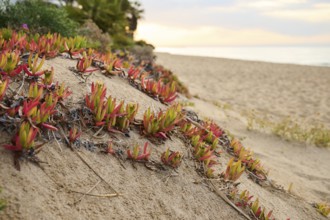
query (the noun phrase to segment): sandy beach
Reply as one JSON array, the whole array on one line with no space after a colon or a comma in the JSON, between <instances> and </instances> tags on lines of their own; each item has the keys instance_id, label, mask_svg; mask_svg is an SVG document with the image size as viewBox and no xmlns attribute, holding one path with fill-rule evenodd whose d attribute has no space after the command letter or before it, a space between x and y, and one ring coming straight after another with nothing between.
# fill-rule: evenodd
<instances>
[{"instance_id":1,"label":"sandy beach","mask_svg":"<svg viewBox=\"0 0 330 220\"><path fill-rule=\"evenodd\" d=\"M221 103L227 103L233 106L237 110L256 110L265 114L269 114L282 116L296 116L306 120L310 118L325 124L330 125L330 67L324 67L308 66L288 64L279 64L263 62L244 61L227 59L172 55L164 53L157 53L157 62L165 66L174 71L179 77L189 88L192 94L208 101L217 101Z\"/></svg>"},{"instance_id":2,"label":"sandy beach","mask_svg":"<svg viewBox=\"0 0 330 220\"><path fill-rule=\"evenodd\" d=\"M173 55L165 53L157 53L157 62L171 69L189 88L192 95L198 97L192 100L195 104L194 109L202 115L217 121L221 125L239 137L244 138L243 143L252 149L270 169L270 176L284 187L288 187L290 183L293 183L294 192L310 201L317 200L330 201L330 153L329 149L318 148L310 144L284 140L274 135L258 131L247 131L247 120L243 113L254 110L259 117L267 116L279 119L289 116L295 118L303 124L310 123L321 123L326 126L330 126L330 67L322 67L247 61L215 58ZM227 108L222 106L229 104Z\"/></svg>"}]
</instances>

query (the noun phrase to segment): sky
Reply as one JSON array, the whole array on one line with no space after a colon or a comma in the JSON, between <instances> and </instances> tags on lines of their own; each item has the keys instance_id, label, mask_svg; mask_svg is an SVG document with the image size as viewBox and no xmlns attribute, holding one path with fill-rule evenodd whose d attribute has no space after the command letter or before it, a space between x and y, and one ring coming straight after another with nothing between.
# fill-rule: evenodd
<instances>
[{"instance_id":1,"label":"sky","mask_svg":"<svg viewBox=\"0 0 330 220\"><path fill-rule=\"evenodd\" d=\"M274 46L316 45L319 46L326 45L330 45L330 0L216 0L140 0L142 7L145 11L142 19L139 23L136 35L136 39L143 39L158 47L189 46Z\"/></svg>"}]
</instances>

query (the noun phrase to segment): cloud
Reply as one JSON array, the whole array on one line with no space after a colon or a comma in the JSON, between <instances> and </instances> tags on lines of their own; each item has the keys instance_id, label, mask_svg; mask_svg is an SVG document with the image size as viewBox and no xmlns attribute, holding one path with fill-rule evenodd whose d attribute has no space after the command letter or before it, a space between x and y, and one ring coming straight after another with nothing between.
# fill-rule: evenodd
<instances>
[{"instance_id":1,"label":"cloud","mask_svg":"<svg viewBox=\"0 0 330 220\"><path fill-rule=\"evenodd\" d=\"M312 23L322 23L330 21L330 3L312 3L311 1L303 0L243 0L239 0L233 4L226 6L211 7L206 9L211 12L224 13L238 13L246 11L253 11L258 14L264 17L278 18L282 20L302 21Z\"/></svg>"},{"instance_id":2,"label":"cloud","mask_svg":"<svg viewBox=\"0 0 330 220\"><path fill-rule=\"evenodd\" d=\"M229 13L241 11L246 10L251 10L263 11L273 9L283 9L294 6L301 5L307 3L307 0L239 0L234 3L230 5L225 6L221 6L209 7L207 10L225 13Z\"/></svg>"},{"instance_id":3,"label":"cloud","mask_svg":"<svg viewBox=\"0 0 330 220\"><path fill-rule=\"evenodd\" d=\"M247 28L243 29L232 29L213 26L204 26L192 28L188 28L171 26L162 25L154 23L145 23L140 23L136 38L139 39L143 39L157 46L163 47L170 46L212 46L216 45L221 46L229 46L242 45L246 46L253 45L282 45L321 44L330 44L330 34L309 36L296 36L286 35L260 29L251 29Z\"/></svg>"},{"instance_id":4,"label":"cloud","mask_svg":"<svg viewBox=\"0 0 330 220\"><path fill-rule=\"evenodd\" d=\"M307 0L265 0L246 0L242 1L242 0L238 2L237 7L246 8L251 8L264 10L267 9L279 8L283 8L294 5L302 4L307 2Z\"/></svg>"},{"instance_id":5,"label":"cloud","mask_svg":"<svg viewBox=\"0 0 330 220\"><path fill-rule=\"evenodd\" d=\"M268 11L263 13L263 15L279 18L283 19L298 20L308 22L329 22L330 20L330 3L322 3L324 4L319 3L321 4L316 4L311 7L312 8L304 9L298 9L282 10Z\"/></svg>"}]
</instances>

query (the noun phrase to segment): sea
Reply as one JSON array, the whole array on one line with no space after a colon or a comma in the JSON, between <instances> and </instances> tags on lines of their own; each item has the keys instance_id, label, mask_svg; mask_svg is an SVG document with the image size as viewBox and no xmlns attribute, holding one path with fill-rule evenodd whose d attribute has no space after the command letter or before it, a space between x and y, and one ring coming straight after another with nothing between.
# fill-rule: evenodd
<instances>
[{"instance_id":1,"label":"sea","mask_svg":"<svg viewBox=\"0 0 330 220\"><path fill-rule=\"evenodd\" d=\"M236 47L219 47L217 46L213 47L210 46L206 47L159 47L155 49L155 52L164 52L177 55L185 55L194 56L213 57L234 59L256 61L261 61L277 63L285 63L306 65L319 66L330 66L330 46L258 46L250 47L252 46Z\"/></svg>"}]
</instances>

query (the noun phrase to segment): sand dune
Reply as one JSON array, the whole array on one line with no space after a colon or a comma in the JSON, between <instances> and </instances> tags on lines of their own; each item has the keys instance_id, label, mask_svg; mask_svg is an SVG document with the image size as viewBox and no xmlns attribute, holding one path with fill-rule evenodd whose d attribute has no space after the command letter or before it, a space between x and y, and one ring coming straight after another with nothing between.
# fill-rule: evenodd
<instances>
[{"instance_id":1,"label":"sand dune","mask_svg":"<svg viewBox=\"0 0 330 220\"><path fill-rule=\"evenodd\" d=\"M127 160L120 161L110 155L98 152L93 152L80 148L79 153L106 181L98 184L99 178L62 142L60 148L54 141L48 142L37 156L43 161L42 165L43 169L30 162L21 162L22 170L18 172L13 166L11 153L0 147L0 186L4 187L0 197L7 199L7 206L0 214L0 219L179 219L224 219L233 220L245 219L221 199L195 170L195 163L183 141L176 136L160 145L149 144L153 149L151 159L158 162L162 152L168 147L183 153L185 158L183 163L176 172L170 169L160 170L152 170L139 163L135 164ZM164 54L159 56L159 62L174 70L194 93L203 99L192 99L196 106L192 108L205 117L211 118L238 137L244 138L243 143L246 147L250 147L270 171L270 178L285 187L293 182L293 193L301 197L294 196L270 187L262 187L248 179L248 175L244 173L239 180L239 190L248 189L269 210L273 210L277 219L306 220L315 219L325 219L311 206L311 202L329 199L330 188L329 183L329 150L286 141L272 135L247 131L245 118L238 112L242 109L252 107L276 113L279 108L283 115L289 107L283 104L282 107L273 107L271 101L282 102L280 98L267 97L272 92L263 82L268 80L267 73L262 73L252 79L247 71L240 77L240 72L250 66L252 73L261 68L255 67L253 62L172 56ZM120 100L140 103L140 109L137 118L141 119L143 113L149 106L156 110L166 107L128 84L127 80L117 77L107 78L98 71L89 78L85 84L69 70L76 65L76 61L59 57L45 62L45 67L54 66L56 80L63 81L74 91L66 105L72 109L78 106L88 92L92 81L103 81L108 89L108 93ZM84 132L82 139L98 142L114 138L116 147L124 151L137 143L142 145L147 139L139 135L139 131L133 130L130 138L120 135L106 135L102 140L93 138L94 131L89 130ZM310 69L316 72L321 71L326 76L323 80L309 81L303 82L320 85L312 89L319 89L317 97L328 99L325 83L329 80L327 68L319 68L292 66L293 69ZM311 103L303 110L293 104L300 101L301 97L295 101L286 96L295 111L299 110L303 115L318 109L323 111L320 120L326 120L329 107L326 100L316 108ZM120 193L120 197L106 198L86 196L78 202L79 198L96 184L98 185L91 192L96 195L114 193L114 189ZM230 156L224 152L218 159L218 172L224 171ZM211 103L214 98L228 102L233 105L232 109L223 110ZM282 76L281 86L273 87L275 94L285 90L284 84L292 85ZM279 66L274 64L255 63L272 70ZM10 142L8 135L1 131L1 143ZM287 90L287 94L293 94L298 87ZM221 181L213 180L217 187L221 189ZM307 94L311 94L310 88L306 87ZM278 65L285 71L285 66ZM277 82L275 75L272 80Z\"/></svg>"}]
</instances>

